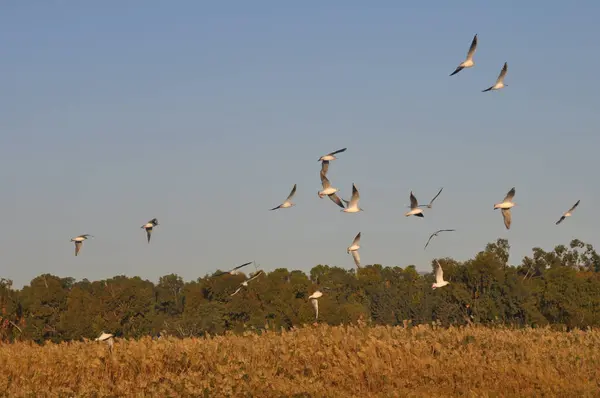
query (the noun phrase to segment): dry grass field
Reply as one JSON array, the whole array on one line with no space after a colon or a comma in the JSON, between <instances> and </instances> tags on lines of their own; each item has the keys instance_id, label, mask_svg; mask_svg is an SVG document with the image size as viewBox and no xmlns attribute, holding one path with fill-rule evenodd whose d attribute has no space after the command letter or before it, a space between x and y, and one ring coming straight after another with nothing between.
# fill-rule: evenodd
<instances>
[{"instance_id":1,"label":"dry grass field","mask_svg":"<svg viewBox=\"0 0 600 398\"><path fill-rule=\"evenodd\" d=\"M223 336L195 339L144 339L137 341L116 340L113 353L109 353L106 344L94 342L37 345L22 343L0 345L0 391L3 396L89 396L186 397L406 397L474 396L481 397L565 396L573 397L600 396L600 331L559 332L548 329L513 330L472 327L446 329L422 326L412 328L347 326L337 327L320 325L304 327L285 332Z\"/></svg>"}]
</instances>

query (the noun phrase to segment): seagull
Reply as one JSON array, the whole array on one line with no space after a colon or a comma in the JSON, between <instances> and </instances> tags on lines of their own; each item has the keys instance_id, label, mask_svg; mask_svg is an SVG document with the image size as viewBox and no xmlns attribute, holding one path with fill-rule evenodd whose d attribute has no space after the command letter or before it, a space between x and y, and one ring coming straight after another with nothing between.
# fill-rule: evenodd
<instances>
[{"instance_id":1,"label":"seagull","mask_svg":"<svg viewBox=\"0 0 600 398\"><path fill-rule=\"evenodd\" d=\"M454 72L449 75L452 76L456 74L465 68L469 68L474 66L473 58L477 45L477 34L475 34L470 47L465 61L461 62Z\"/></svg>"},{"instance_id":2,"label":"seagull","mask_svg":"<svg viewBox=\"0 0 600 398\"><path fill-rule=\"evenodd\" d=\"M507 194L502 203L495 204L493 209L501 209L504 220L504 222L506 229L510 229L511 221L511 213L510 209L516 205L512 201L515 194L515 188L513 187Z\"/></svg>"},{"instance_id":3,"label":"seagull","mask_svg":"<svg viewBox=\"0 0 600 398\"><path fill-rule=\"evenodd\" d=\"M436 260L435 260L438 266L435 273L436 283L435 281L432 285L432 289L435 290L436 288L440 288L449 284L449 282L444 280L443 277L443 270L440 263Z\"/></svg>"},{"instance_id":4,"label":"seagull","mask_svg":"<svg viewBox=\"0 0 600 398\"><path fill-rule=\"evenodd\" d=\"M358 191L354 183L353 182L352 191L352 195L351 200L347 203L347 207L342 210L341 211L349 213L354 213L359 212L364 210L358 207L358 202L360 198L359 192Z\"/></svg>"},{"instance_id":5,"label":"seagull","mask_svg":"<svg viewBox=\"0 0 600 398\"><path fill-rule=\"evenodd\" d=\"M290 193L287 198L283 203L276 207L269 210L275 210L281 208L288 208L294 206L295 204L291 202L292 197L295 195L296 191L296 185L295 183Z\"/></svg>"},{"instance_id":6,"label":"seagull","mask_svg":"<svg viewBox=\"0 0 600 398\"><path fill-rule=\"evenodd\" d=\"M504 84L504 79L506 75L507 71L507 62L505 62L501 71L494 85L484 90L482 90L482 92L486 92L492 90L497 90L501 89L506 86L508 85Z\"/></svg>"},{"instance_id":7,"label":"seagull","mask_svg":"<svg viewBox=\"0 0 600 398\"><path fill-rule=\"evenodd\" d=\"M92 235L88 234L83 234L71 239L70 241L75 243L75 256L77 256L80 250L84 240L88 239L89 237L93 237Z\"/></svg>"},{"instance_id":8,"label":"seagull","mask_svg":"<svg viewBox=\"0 0 600 398\"><path fill-rule=\"evenodd\" d=\"M411 202L410 206L411 210L404 215L406 216L410 216L412 215L420 217L424 217L423 212L423 210L419 208L417 199L416 199L411 190L410 197L410 202Z\"/></svg>"},{"instance_id":9,"label":"seagull","mask_svg":"<svg viewBox=\"0 0 600 398\"><path fill-rule=\"evenodd\" d=\"M150 242L151 236L152 231L155 226L159 225L157 220L158 219L154 218L153 219L149 221L145 224L140 227L146 230L148 244Z\"/></svg>"},{"instance_id":10,"label":"seagull","mask_svg":"<svg viewBox=\"0 0 600 398\"><path fill-rule=\"evenodd\" d=\"M351 245L347 249L347 253L352 254L355 263L358 269L359 267L360 269L360 256L358 252L358 250L360 247L361 232L359 232L354 239Z\"/></svg>"},{"instance_id":11,"label":"seagull","mask_svg":"<svg viewBox=\"0 0 600 398\"><path fill-rule=\"evenodd\" d=\"M340 207L344 208L344 206L340 199L337 195L338 189L331 186L331 183L323 173L320 173L321 181L322 182L323 190L319 191L318 194L319 197L322 198L327 195L330 199Z\"/></svg>"},{"instance_id":12,"label":"seagull","mask_svg":"<svg viewBox=\"0 0 600 398\"><path fill-rule=\"evenodd\" d=\"M236 275L240 272L238 270L241 268L246 266L252 263L253 262L249 262L245 263L236 267L235 267L229 271L221 272L213 276L215 277L227 274L232 275Z\"/></svg>"},{"instance_id":13,"label":"seagull","mask_svg":"<svg viewBox=\"0 0 600 398\"><path fill-rule=\"evenodd\" d=\"M310 300L313 307L315 311L315 322L318 318L318 312L319 314L318 305L318 299L324 295L321 291L317 290L311 295L307 298Z\"/></svg>"},{"instance_id":14,"label":"seagull","mask_svg":"<svg viewBox=\"0 0 600 398\"><path fill-rule=\"evenodd\" d=\"M556 223L556 225L560 224L566 217L570 217L575 209L576 209L580 202L580 200L578 200L567 212L563 214L563 215Z\"/></svg>"},{"instance_id":15,"label":"seagull","mask_svg":"<svg viewBox=\"0 0 600 398\"><path fill-rule=\"evenodd\" d=\"M439 191L429 203L430 204L424 205L419 205L419 207L426 207L430 209L432 208L432 205L435 200L441 193L443 189L443 186Z\"/></svg>"},{"instance_id":16,"label":"seagull","mask_svg":"<svg viewBox=\"0 0 600 398\"><path fill-rule=\"evenodd\" d=\"M233 296L239 292L243 287L247 287L249 282L255 279L263 273L263 271L261 270L257 272L250 278L241 283L240 285L234 293L229 296Z\"/></svg>"},{"instance_id":17,"label":"seagull","mask_svg":"<svg viewBox=\"0 0 600 398\"><path fill-rule=\"evenodd\" d=\"M114 343L114 338L113 334L102 332L100 336L94 340L97 341L106 341L107 344L109 348L111 351Z\"/></svg>"},{"instance_id":18,"label":"seagull","mask_svg":"<svg viewBox=\"0 0 600 398\"><path fill-rule=\"evenodd\" d=\"M320 161L330 161L338 159L335 156L336 154L344 152L348 148L343 148L338 150L337 150L326 155L322 156L317 160Z\"/></svg>"},{"instance_id":19,"label":"seagull","mask_svg":"<svg viewBox=\"0 0 600 398\"><path fill-rule=\"evenodd\" d=\"M435 236L439 236L437 235L442 232L446 232L455 231L455 229L443 229L439 230L430 235L430 236L424 248L424 251L428 245L433 237Z\"/></svg>"}]
</instances>

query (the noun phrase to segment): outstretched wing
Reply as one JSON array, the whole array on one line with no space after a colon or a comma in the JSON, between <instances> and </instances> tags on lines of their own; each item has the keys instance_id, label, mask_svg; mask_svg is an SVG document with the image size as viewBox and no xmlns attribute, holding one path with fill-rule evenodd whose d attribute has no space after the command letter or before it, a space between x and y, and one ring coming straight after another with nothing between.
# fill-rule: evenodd
<instances>
[{"instance_id":1,"label":"outstretched wing","mask_svg":"<svg viewBox=\"0 0 600 398\"><path fill-rule=\"evenodd\" d=\"M264 271L260 270L258 272L246 281L249 282L259 277L259 276L263 274L263 272Z\"/></svg>"},{"instance_id":2,"label":"outstretched wing","mask_svg":"<svg viewBox=\"0 0 600 398\"><path fill-rule=\"evenodd\" d=\"M316 299L311 299L311 303L315 311L315 320L319 319L318 318L318 311L319 313L318 304L318 300Z\"/></svg>"},{"instance_id":3,"label":"outstretched wing","mask_svg":"<svg viewBox=\"0 0 600 398\"><path fill-rule=\"evenodd\" d=\"M513 187L507 194L504 199L504 202L512 202L513 199L515 195L515 188Z\"/></svg>"},{"instance_id":4,"label":"outstretched wing","mask_svg":"<svg viewBox=\"0 0 600 398\"><path fill-rule=\"evenodd\" d=\"M473 56L477 46L478 41L477 36L477 34L476 34L473 39L471 45L467 54L467 59L472 59Z\"/></svg>"},{"instance_id":5,"label":"outstretched wing","mask_svg":"<svg viewBox=\"0 0 600 398\"><path fill-rule=\"evenodd\" d=\"M356 206L360 198L360 196L355 184L353 184L352 191L352 195L349 206L352 207Z\"/></svg>"},{"instance_id":6,"label":"outstretched wing","mask_svg":"<svg viewBox=\"0 0 600 398\"><path fill-rule=\"evenodd\" d=\"M428 245L433 237L435 236L437 232L432 234L431 234L428 239L426 245L424 247L424 251Z\"/></svg>"},{"instance_id":7,"label":"outstretched wing","mask_svg":"<svg viewBox=\"0 0 600 398\"><path fill-rule=\"evenodd\" d=\"M418 202L412 191L411 190L410 197L410 203L411 209L414 209L418 207Z\"/></svg>"},{"instance_id":8,"label":"outstretched wing","mask_svg":"<svg viewBox=\"0 0 600 398\"><path fill-rule=\"evenodd\" d=\"M569 210L568 212L570 213L574 211L576 209L580 202L580 200L578 200Z\"/></svg>"},{"instance_id":9,"label":"outstretched wing","mask_svg":"<svg viewBox=\"0 0 600 398\"><path fill-rule=\"evenodd\" d=\"M329 155L333 155L346 151L347 148L343 148L338 150L337 150L328 154Z\"/></svg>"},{"instance_id":10,"label":"outstretched wing","mask_svg":"<svg viewBox=\"0 0 600 398\"><path fill-rule=\"evenodd\" d=\"M150 241L153 227L152 229L152 227L148 227L147 229L146 227L147 238L148 244Z\"/></svg>"},{"instance_id":11,"label":"outstretched wing","mask_svg":"<svg viewBox=\"0 0 600 398\"><path fill-rule=\"evenodd\" d=\"M245 263L241 265L237 266L235 268L234 267L232 271L235 270L237 270L248 265L252 263L253 262L249 262Z\"/></svg>"},{"instance_id":12,"label":"outstretched wing","mask_svg":"<svg viewBox=\"0 0 600 398\"><path fill-rule=\"evenodd\" d=\"M354 260L356 266L359 268L361 267L360 264L360 256L358 250L353 250L355 251L351 251L352 256Z\"/></svg>"},{"instance_id":13,"label":"outstretched wing","mask_svg":"<svg viewBox=\"0 0 600 398\"><path fill-rule=\"evenodd\" d=\"M323 159L321 169L321 173L326 175L328 171L329 165L329 161Z\"/></svg>"},{"instance_id":14,"label":"outstretched wing","mask_svg":"<svg viewBox=\"0 0 600 398\"><path fill-rule=\"evenodd\" d=\"M443 186L430 202L429 205L430 206L432 205L435 200L441 193L443 189Z\"/></svg>"},{"instance_id":15,"label":"outstretched wing","mask_svg":"<svg viewBox=\"0 0 600 398\"><path fill-rule=\"evenodd\" d=\"M504 222L506 229L510 229L511 223L511 213L510 209L501 209Z\"/></svg>"},{"instance_id":16,"label":"outstretched wing","mask_svg":"<svg viewBox=\"0 0 600 398\"><path fill-rule=\"evenodd\" d=\"M81 249L81 247L83 243L82 241L75 241L75 256L77 256Z\"/></svg>"},{"instance_id":17,"label":"outstretched wing","mask_svg":"<svg viewBox=\"0 0 600 398\"><path fill-rule=\"evenodd\" d=\"M295 183L290 193L286 199L286 202L290 201L295 194L296 192L297 185Z\"/></svg>"},{"instance_id":18,"label":"outstretched wing","mask_svg":"<svg viewBox=\"0 0 600 398\"><path fill-rule=\"evenodd\" d=\"M440 263L436 260L435 260L438 266L435 273L436 283L438 283L438 284L443 282L443 270Z\"/></svg>"},{"instance_id":19,"label":"outstretched wing","mask_svg":"<svg viewBox=\"0 0 600 398\"><path fill-rule=\"evenodd\" d=\"M503 82L503 81L507 73L507 62L505 62L501 71L498 77L496 83Z\"/></svg>"},{"instance_id":20,"label":"outstretched wing","mask_svg":"<svg viewBox=\"0 0 600 398\"><path fill-rule=\"evenodd\" d=\"M358 244L359 244L361 237L361 232L359 232L354 239L352 243L352 246Z\"/></svg>"},{"instance_id":21,"label":"outstretched wing","mask_svg":"<svg viewBox=\"0 0 600 398\"><path fill-rule=\"evenodd\" d=\"M331 186L330 182L326 176L323 172L320 172L320 176L322 184L323 189L326 189L331 187Z\"/></svg>"},{"instance_id":22,"label":"outstretched wing","mask_svg":"<svg viewBox=\"0 0 600 398\"><path fill-rule=\"evenodd\" d=\"M331 200L339 206L339 207L344 208L344 206L340 199L336 193L332 193L334 194L328 195L328 196Z\"/></svg>"},{"instance_id":23,"label":"outstretched wing","mask_svg":"<svg viewBox=\"0 0 600 398\"><path fill-rule=\"evenodd\" d=\"M234 296L235 295L241 290L243 286L239 286L235 292L230 295L230 296Z\"/></svg>"}]
</instances>

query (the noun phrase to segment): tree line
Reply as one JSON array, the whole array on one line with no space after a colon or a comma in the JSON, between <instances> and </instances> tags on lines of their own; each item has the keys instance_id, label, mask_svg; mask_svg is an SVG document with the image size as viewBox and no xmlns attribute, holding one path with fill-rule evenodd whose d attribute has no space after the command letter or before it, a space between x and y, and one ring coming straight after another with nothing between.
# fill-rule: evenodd
<instances>
[{"instance_id":1,"label":"tree line","mask_svg":"<svg viewBox=\"0 0 600 398\"><path fill-rule=\"evenodd\" d=\"M13 289L11 280L0 278L0 337L1 341L32 340L38 342L49 340L56 342L92 338L105 331L127 338L164 334L184 337L269 328L277 330L314 322L315 313L307 298L316 288L325 292L319 301L319 321L334 325L360 321L373 324L400 325L436 322L443 325L486 324L505 324L534 327L555 324L570 328L583 328L600 325L600 257L591 245L575 239L568 246L560 245L548 252L537 247L517 265L509 265L510 246L507 240L499 239L463 263L450 258L438 259L450 284L442 289L431 290L436 259L432 261L432 273L419 274L413 265L403 268L396 266L369 265L357 270L321 265L314 266L308 275L301 271L280 268L262 275L234 297L229 296L247 276L243 274L217 276L208 275L186 283L176 274L162 276L157 284L139 277L116 276L99 282L45 274L37 277L21 289Z\"/></svg>"}]
</instances>

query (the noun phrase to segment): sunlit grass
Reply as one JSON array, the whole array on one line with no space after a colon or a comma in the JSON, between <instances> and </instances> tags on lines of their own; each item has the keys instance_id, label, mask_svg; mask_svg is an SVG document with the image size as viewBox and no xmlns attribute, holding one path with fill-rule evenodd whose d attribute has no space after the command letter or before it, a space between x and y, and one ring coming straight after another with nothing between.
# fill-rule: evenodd
<instances>
[{"instance_id":1,"label":"sunlit grass","mask_svg":"<svg viewBox=\"0 0 600 398\"><path fill-rule=\"evenodd\" d=\"M600 390L600 331L559 332L548 329L521 329L472 327L443 329L421 326L412 328L347 326L335 327L320 325L299 328L283 332L270 331L262 334L229 335L195 339L125 340L116 339L112 355L105 344L88 342L37 345L30 343L4 344L0 346L0 391L7 396L248 396L262 397L301 396L321 397L466 396L596 396Z\"/></svg>"}]
</instances>

